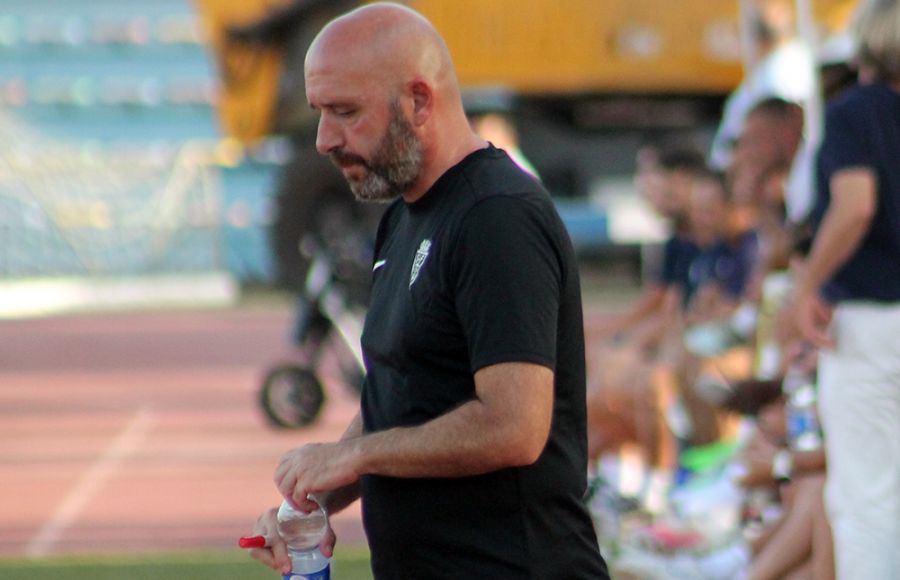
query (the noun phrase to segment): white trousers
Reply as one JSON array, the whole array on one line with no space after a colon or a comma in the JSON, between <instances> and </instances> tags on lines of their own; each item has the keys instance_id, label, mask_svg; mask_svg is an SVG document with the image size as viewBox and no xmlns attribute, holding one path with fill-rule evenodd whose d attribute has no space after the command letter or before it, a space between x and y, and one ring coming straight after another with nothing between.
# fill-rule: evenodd
<instances>
[{"instance_id":1,"label":"white trousers","mask_svg":"<svg viewBox=\"0 0 900 580\"><path fill-rule=\"evenodd\" d=\"M836 350L822 351L819 364L820 413L826 441L827 461L826 505L834 536L838 580L900 580L900 304L880 305L865 303L845 303L836 308L831 329L837 343Z\"/></svg>"}]
</instances>

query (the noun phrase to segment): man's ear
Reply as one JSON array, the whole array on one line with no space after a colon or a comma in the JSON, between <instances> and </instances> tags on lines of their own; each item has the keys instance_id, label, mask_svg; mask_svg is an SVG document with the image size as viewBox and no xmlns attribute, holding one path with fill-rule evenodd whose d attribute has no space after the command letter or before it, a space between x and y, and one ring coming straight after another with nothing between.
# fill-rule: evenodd
<instances>
[{"instance_id":1,"label":"man's ear","mask_svg":"<svg viewBox=\"0 0 900 580\"><path fill-rule=\"evenodd\" d=\"M413 104L412 119L414 125L422 125L430 116L432 112L434 101L433 89L428 83L421 79L416 79L410 83L409 88Z\"/></svg>"}]
</instances>

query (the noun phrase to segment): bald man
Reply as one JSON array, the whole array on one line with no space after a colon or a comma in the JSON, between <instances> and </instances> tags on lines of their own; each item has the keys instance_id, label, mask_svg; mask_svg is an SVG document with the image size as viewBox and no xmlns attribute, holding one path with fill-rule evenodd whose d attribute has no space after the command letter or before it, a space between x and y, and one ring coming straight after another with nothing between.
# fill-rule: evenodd
<instances>
[{"instance_id":1,"label":"bald man","mask_svg":"<svg viewBox=\"0 0 900 580\"><path fill-rule=\"evenodd\" d=\"M360 496L376 579L494 578L589 579L608 578L589 514L581 501L586 489L585 378L583 328L579 280L572 246L547 192L502 152L474 134L465 115L452 62L442 38L420 14L396 4L376 3L356 10L328 24L313 42L306 59L306 89L310 106L320 115L316 147L341 169L357 199L391 202L380 225L376 245L371 298L362 339L368 373L359 413L339 442L307 445L286 453L274 476L279 491L302 509L313 508L310 493L333 514ZM270 547L253 551L253 557L283 572L291 567L283 544L274 538ZM255 533L274 536L274 510L260 516ZM330 533L321 550L330 556L335 539Z\"/></svg>"}]
</instances>

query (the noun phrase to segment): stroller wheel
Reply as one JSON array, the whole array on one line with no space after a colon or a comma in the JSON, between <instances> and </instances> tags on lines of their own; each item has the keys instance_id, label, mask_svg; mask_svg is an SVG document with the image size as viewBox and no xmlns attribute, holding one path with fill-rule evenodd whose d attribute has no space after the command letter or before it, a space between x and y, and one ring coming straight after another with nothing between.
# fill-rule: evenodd
<instances>
[{"instance_id":1,"label":"stroller wheel","mask_svg":"<svg viewBox=\"0 0 900 580\"><path fill-rule=\"evenodd\" d=\"M306 368L295 366L278 366L269 371L264 380L260 392L260 404L270 422L277 427L293 429L305 427L314 422L320 413L325 398L323 388L315 373Z\"/></svg>"}]
</instances>

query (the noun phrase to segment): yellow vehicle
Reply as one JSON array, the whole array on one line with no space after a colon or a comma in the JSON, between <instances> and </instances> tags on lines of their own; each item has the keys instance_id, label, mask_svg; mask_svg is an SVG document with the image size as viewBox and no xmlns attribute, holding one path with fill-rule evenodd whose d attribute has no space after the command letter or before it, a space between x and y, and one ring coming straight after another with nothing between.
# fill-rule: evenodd
<instances>
[{"instance_id":1,"label":"yellow vehicle","mask_svg":"<svg viewBox=\"0 0 900 580\"><path fill-rule=\"evenodd\" d=\"M602 94L723 96L735 87L743 76L741 6L739 0L502 0L412 0L407 3L427 16L444 36L452 52L463 87L471 89L493 88L528 97L583 97ZM240 84L226 77L220 107L224 132L244 142L251 142L271 132L271 113L282 68L283 47L241 46L227 41L225 30L231 25L251 23L292 3L288 0L196 0L210 41L222 64L224 77L240 76ZM817 26L827 31L841 27L857 0L817 0L812 4ZM305 26L318 28L328 18L316 17ZM295 0L299 4L317 4Z\"/></svg>"},{"instance_id":2,"label":"yellow vehicle","mask_svg":"<svg viewBox=\"0 0 900 580\"><path fill-rule=\"evenodd\" d=\"M738 85L751 61L752 27L747 16L756 3L781 3L806 18L805 33L821 38L844 25L857 0L411 0L407 3L430 19L446 39L470 105L476 108L501 107L516 120L523 150L537 168L549 190L557 196L595 199L620 197L629 186L636 151L645 141L676 138L699 148L707 147L721 114L724 98ZM195 0L220 66L223 88L218 106L224 133L248 145L272 133L311 134L314 127L301 121L307 111L302 85L302 55L307 43L326 20L358 2L338 0ZM272 31L277 13L293 14L296 33L288 43L236 42L227 28L269 20L256 33ZM590 224L594 243L612 237L604 225ZM284 122L286 109L297 119L299 123Z\"/></svg>"},{"instance_id":3,"label":"yellow vehicle","mask_svg":"<svg viewBox=\"0 0 900 580\"><path fill-rule=\"evenodd\" d=\"M501 89L515 95L552 98L581 97L598 94L694 94L720 96L732 89L742 77L737 3L733 0L677 1L678 16L672 14L673 2L638 0L417 0L408 3L433 21L449 43L462 85L469 89ZM270 133L284 48L280 46L247 46L228 41L226 30L229 26L253 22L289 4L284 0L197 0L211 44L220 60L224 84L219 108L225 133L244 142L252 142Z\"/></svg>"}]
</instances>

